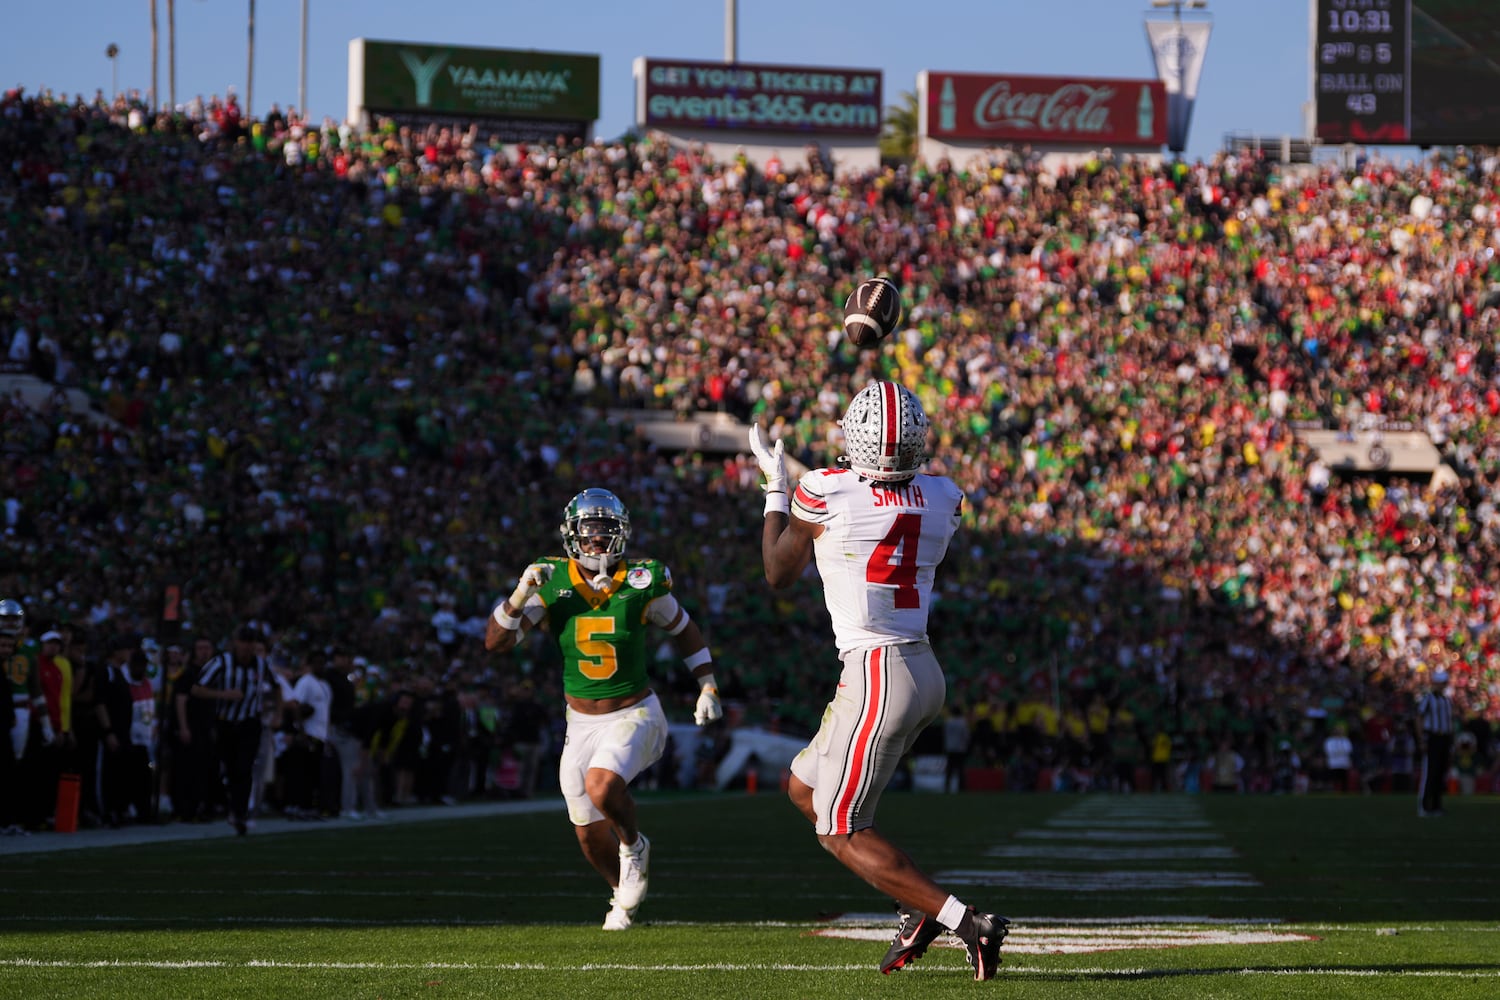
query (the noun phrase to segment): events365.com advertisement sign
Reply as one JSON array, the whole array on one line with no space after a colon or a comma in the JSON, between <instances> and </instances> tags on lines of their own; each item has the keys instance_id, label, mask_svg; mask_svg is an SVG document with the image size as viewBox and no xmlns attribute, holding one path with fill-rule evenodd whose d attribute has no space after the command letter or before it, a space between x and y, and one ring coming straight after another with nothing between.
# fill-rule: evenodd
<instances>
[{"instance_id":1,"label":"events365.com advertisement sign","mask_svg":"<svg viewBox=\"0 0 1500 1000\"><path fill-rule=\"evenodd\" d=\"M350 44L350 105L376 112L428 115L438 118L507 119L544 119L584 123L596 120L599 114L600 58L596 55L376 41L355 38Z\"/></svg>"},{"instance_id":2,"label":"events365.com advertisement sign","mask_svg":"<svg viewBox=\"0 0 1500 1000\"><path fill-rule=\"evenodd\" d=\"M772 131L827 135L878 136L882 113L882 73L876 70L656 59L637 60L637 124L664 129L684 128L735 131Z\"/></svg>"},{"instance_id":3,"label":"events365.com advertisement sign","mask_svg":"<svg viewBox=\"0 0 1500 1000\"><path fill-rule=\"evenodd\" d=\"M1164 85L1157 80L1022 76L928 71L924 71L919 86L924 102L926 134L931 139L1002 144L1019 142L1135 146L1160 146L1167 139L1167 105Z\"/></svg>"}]
</instances>

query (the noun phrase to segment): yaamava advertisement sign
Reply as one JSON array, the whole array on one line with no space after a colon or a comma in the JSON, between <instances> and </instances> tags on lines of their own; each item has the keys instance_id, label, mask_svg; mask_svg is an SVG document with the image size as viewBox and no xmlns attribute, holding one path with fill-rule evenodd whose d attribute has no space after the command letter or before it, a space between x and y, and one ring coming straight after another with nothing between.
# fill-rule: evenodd
<instances>
[{"instance_id":1,"label":"yaamava advertisement sign","mask_svg":"<svg viewBox=\"0 0 1500 1000\"><path fill-rule=\"evenodd\" d=\"M599 117L600 61L599 55L439 45L357 39L350 41L350 119L356 119L361 111L483 118L549 119L590 123Z\"/></svg>"}]
</instances>

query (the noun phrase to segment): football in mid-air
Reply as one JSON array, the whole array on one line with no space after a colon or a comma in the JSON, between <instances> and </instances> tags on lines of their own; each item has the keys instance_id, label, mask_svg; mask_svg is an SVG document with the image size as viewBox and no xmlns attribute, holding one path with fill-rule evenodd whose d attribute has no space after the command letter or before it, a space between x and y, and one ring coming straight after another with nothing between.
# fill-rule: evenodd
<instances>
[{"instance_id":1,"label":"football in mid-air","mask_svg":"<svg viewBox=\"0 0 1500 1000\"><path fill-rule=\"evenodd\" d=\"M859 348L874 347L895 332L903 316L903 308L899 289L893 281L884 275L862 280L849 295L844 306L843 330L850 343Z\"/></svg>"}]
</instances>

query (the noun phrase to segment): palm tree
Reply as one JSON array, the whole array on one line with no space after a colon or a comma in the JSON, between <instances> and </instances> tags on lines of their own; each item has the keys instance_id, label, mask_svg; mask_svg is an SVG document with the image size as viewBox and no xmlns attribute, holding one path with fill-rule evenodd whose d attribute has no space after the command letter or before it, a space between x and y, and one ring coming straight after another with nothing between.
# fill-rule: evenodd
<instances>
[{"instance_id":1,"label":"palm tree","mask_svg":"<svg viewBox=\"0 0 1500 1000\"><path fill-rule=\"evenodd\" d=\"M909 163L916 158L917 152L919 117L918 100L915 93L907 91L901 93L899 103L887 107L879 141L880 154L883 161Z\"/></svg>"}]
</instances>

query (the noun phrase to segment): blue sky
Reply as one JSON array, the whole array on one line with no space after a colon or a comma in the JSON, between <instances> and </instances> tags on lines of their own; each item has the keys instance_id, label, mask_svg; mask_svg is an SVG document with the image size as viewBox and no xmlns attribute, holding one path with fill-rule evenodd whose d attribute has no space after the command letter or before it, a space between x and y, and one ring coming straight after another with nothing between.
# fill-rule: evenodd
<instances>
[{"instance_id":1,"label":"blue sky","mask_svg":"<svg viewBox=\"0 0 1500 1000\"><path fill-rule=\"evenodd\" d=\"M859 4L829 0L738 0L738 55L742 61L881 69L887 105L914 88L919 69L1050 75L1142 77L1155 75L1142 24L1150 0L865 0ZM518 3L513 0L309 0L307 100L314 117L344 117L347 92L347 44L352 37L592 53L601 55L601 114L595 134L611 138L632 124L631 61L638 56L719 60L724 54L724 0L584 0ZM1309 89L1309 0L1209 0L1214 23L1187 149L1189 158L1207 157L1219 148L1227 131L1301 135ZM0 83L91 94L112 84L106 45L118 44L118 86L146 90L150 83L149 0L19 0L9 4L0 36ZM243 99L246 84L248 0L176 0L177 100L237 89ZM253 111L298 103L301 0L257 0ZM157 0L160 34L159 84L163 100L168 96L166 0Z\"/></svg>"}]
</instances>

